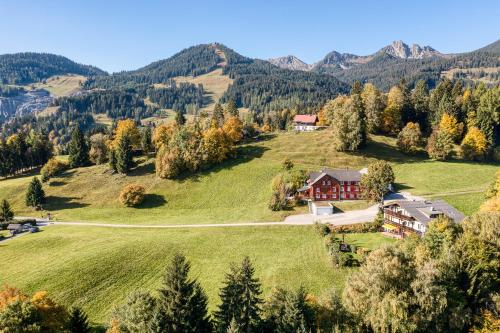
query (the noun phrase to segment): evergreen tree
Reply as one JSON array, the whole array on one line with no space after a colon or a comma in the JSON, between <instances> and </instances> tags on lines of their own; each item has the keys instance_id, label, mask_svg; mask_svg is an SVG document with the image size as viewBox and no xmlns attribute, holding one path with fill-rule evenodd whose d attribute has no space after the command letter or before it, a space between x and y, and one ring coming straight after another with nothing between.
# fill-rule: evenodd
<instances>
[{"instance_id":1,"label":"evergreen tree","mask_svg":"<svg viewBox=\"0 0 500 333\"><path fill-rule=\"evenodd\" d=\"M70 312L68 322L68 326L69 332L74 333L89 333L91 332L87 316L81 309L77 307L73 307Z\"/></svg>"},{"instance_id":2,"label":"evergreen tree","mask_svg":"<svg viewBox=\"0 0 500 333\"><path fill-rule=\"evenodd\" d=\"M481 96L478 108L477 107L476 122L477 126L486 137L490 145L496 145L500 143L500 86L489 90Z\"/></svg>"},{"instance_id":3,"label":"evergreen tree","mask_svg":"<svg viewBox=\"0 0 500 333\"><path fill-rule=\"evenodd\" d=\"M236 104L234 100L235 99L230 99L226 105L225 110L226 113L231 116L237 117L239 116L239 112Z\"/></svg>"},{"instance_id":4,"label":"evergreen tree","mask_svg":"<svg viewBox=\"0 0 500 333\"><path fill-rule=\"evenodd\" d=\"M364 87L361 96L363 103L365 112L367 132L372 133L376 133L380 130L382 118L382 112L384 108L384 102L381 94L379 90L371 83L367 83Z\"/></svg>"},{"instance_id":5,"label":"evergreen tree","mask_svg":"<svg viewBox=\"0 0 500 333\"><path fill-rule=\"evenodd\" d=\"M224 122L224 114L222 106L218 103L216 103L214 107L213 113L212 116L212 125L218 127L222 127L222 126Z\"/></svg>"},{"instance_id":6,"label":"evergreen tree","mask_svg":"<svg viewBox=\"0 0 500 333\"><path fill-rule=\"evenodd\" d=\"M116 171L120 173L125 174L129 172L133 164L132 155L132 148L128 136L123 136L118 143L115 151L116 163Z\"/></svg>"},{"instance_id":7,"label":"evergreen tree","mask_svg":"<svg viewBox=\"0 0 500 333\"><path fill-rule=\"evenodd\" d=\"M240 333L240 330L237 324L235 319L233 318L231 321L229 326L226 332L229 333Z\"/></svg>"},{"instance_id":8,"label":"evergreen tree","mask_svg":"<svg viewBox=\"0 0 500 333\"><path fill-rule=\"evenodd\" d=\"M260 308L262 301L260 297L261 293L261 288L258 279L254 278L254 269L248 257L245 257L240 267L232 265L224 283L224 287L220 290L220 297L222 302L214 316L217 324L217 330L222 333L228 330L233 320L235 321L238 328L243 332L256 332L260 323Z\"/></svg>"},{"instance_id":9,"label":"evergreen tree","mask_svg":"<svg viewBox=\"0 0 500 333\"><path fill-rule=\"evenodd\" d=\"M419 80L416 85L411 97L414 110L415 114L415 121L419 124L421 129L425 132L429 131L428 120L428 115L429 109L428 102L429 104L428 88L426 82L423 80Z\"/></svg>"},{"instance_id":10,"label":"evergreen tree","mask_svg":"<svg viewBox=\"0 0 500 333\"><path fill-rule=\"evenodd\" d=\"M45 194L40 181L37 177L33 177L33 178L28 187L26 195L26 204L27 206L36 207L40 205L45 202Z\"/></svg>"},{"instance_id":11,"label":"evergreen tree","mask_svg":"<svg viewBox=\"0 0 500 333\"><path fill-rule=\"evenodd\" d=\"M146 154L152 150L152 132L151 127L148 126L144 128L141 134L141 146L143 150L144 153Z\"/></svg>"},{"instance_id":12,"label":"evergreen tree","mask_svg":"<svg viewBox=\"0 0 500 333\"><path fill-rule=\"evenodd\" d=\"M178 254L174 256L171 264L166 270L164 278L163 286L159 291L160 295L159 304L166 323L165 331L174 333L197 332L201 333L210 332L212 328L207 309L207 296L197 281L189 279L188 275L190 268L190 264L186 260L184 256Z\"/></svg>"},{"instance_id":13,"label":"evergreen tree","mask_svg":"<svg viewBox=\"0 0 500 333\"><path fill-rule=\"evenodd\" d=\"M114 171L117 172L117 168L116 153L114 149L110 149L108 154L109 164L110 168Z\"/></svg>"},{"instance_id":14,"label":"evergreen tree","mask_svg":"<svg viewBox=\"0 0 500 333\"><path fill-rule=\"evenodd\" d=\"M186 123L186 119L184 115L181 111L177 111L176 113L175 120L177 125L182 126Z\"/></svg>"},{"instance_id":15,"label":"evergreen tree","mask_svg":"<svg viewBox=\"0 0 500 333\"><path fill-rule=\"evenodd\" d=\"M0 221L8 221L12 219L14 215L14 214L9 203L6 199L3 199L0 205Z\"/></svg>"},{"instance_id":16,"label":"evergreen tree","mask_svg":"<svg viewBox=\"0 0 500 333\"><path fill-rule=\"evenodd\" d=\"M69 155L69 164L71 168L85 166L89 164L89 149L86 142L85 138L78 125L73 131L71 135L71 140L70 140L68 149Z\"/></svg>"}]
</instances>

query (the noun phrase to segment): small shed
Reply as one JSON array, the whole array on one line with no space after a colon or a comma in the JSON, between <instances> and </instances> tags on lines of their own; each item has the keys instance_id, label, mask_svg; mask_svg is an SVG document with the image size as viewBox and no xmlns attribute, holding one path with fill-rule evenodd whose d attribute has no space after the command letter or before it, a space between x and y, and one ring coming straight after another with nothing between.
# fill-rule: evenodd
<instances>
[{"instance_id":1,"label":"small shed","mask_svg":"<svg viewBox=\"0 0 500 333\"><path fill-rule=\"evenodd\" d=\"M333 204L329 202L315 201L309 201L309 210L312 215L332 215L333 213Z\"/></svg>"}]
</instances>

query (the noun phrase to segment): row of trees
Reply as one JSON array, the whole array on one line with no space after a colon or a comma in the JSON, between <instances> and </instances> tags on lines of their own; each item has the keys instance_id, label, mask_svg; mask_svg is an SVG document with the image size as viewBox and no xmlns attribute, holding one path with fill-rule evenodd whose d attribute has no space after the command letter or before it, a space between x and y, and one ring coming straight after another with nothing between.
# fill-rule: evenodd
<instances>
[{"instance_id":1,"label":"row of trees","mask_svg":"<svg viewBox=\"0 0 500 333\"><path fill-rule=\"evenodd\" d=\"M156 161L156 172L159 177L164 178L175 178L185 171L195 172L213 165L221 163L229 157L235 155L235 146L243 137L243 125L240 119L236 116L229 113L224 114L223 110L219 104L217 104L210 119L200 120L190 124L186 124L182 121L179 121L175 124L162 125L156 128L153 137L153 141L157 150ZM232 112L233 114L237 113L236 107Z\"/></svg>"},{"instance_id":2,"label":"row of trees","mask_svg":"<svg viewBox=\"0 0 500 333\"><path fill-rule=\"evenodd\" d=\"M12 135L5 139L0 138L0 176L5 177L14 175L40 166L47 162L52 155L52 146L47 137L40 133L39 133L32 130L28 132L22 131Z\"/></svg>"},{"instance_id":3,"label":"row of trees","mask_svg":"<svg viewBox=\"0 0 500 333\"><path fill-rule=\"evenodd\" d=\"M404 81L390 89L389 93L385 95L370 83L363 85L356 83L353 87L349 96L341 95L325 104L319 114L320 122L325 125L332 125L335 145L338 151L350 151L358 149L365 144L367 133L374 134L382 133L392 135L398 135L398 143L402 150L411 154L423 146L425 137L429 136L427 149L431 158L445 159L451 152L454 144L461 143L463 157L470 159L484 157L489 150L500 143L500 87L487 88L483 83L473 87L464 88L459 81L454 83L445 79L438 84L430 93L424 81L419 81L412 92Z\"/></svg>"}]
</instances>

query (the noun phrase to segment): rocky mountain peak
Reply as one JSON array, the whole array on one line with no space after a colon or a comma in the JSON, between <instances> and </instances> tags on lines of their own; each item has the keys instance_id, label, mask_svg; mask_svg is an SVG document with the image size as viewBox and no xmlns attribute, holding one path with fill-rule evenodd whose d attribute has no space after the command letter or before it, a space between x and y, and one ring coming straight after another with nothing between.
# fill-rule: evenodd
<instances>
[{"instance_id":1,"label":"rocky mountain peak","mask_svg":"<svg viewBox=\"0 0 500 333\"><path fill-rule=\"evenodd\" d=\"M311 65L308 64L304 62L298 58L292 55L287 55L289 56L280 57L267 60L274 65L275 65L279 67L287 69L298 70L307 71L311 69Z\"/></svg>"},{"instance_id":2,"label":"rocky mountain peak","mask_svg":"<svg viewBox=\"0 0 500 333\"><path fill-rule=\"evenodd\" d=\"M417 44L412 44L411 48L407 44L400 40L391 42L391 44L381 49L381 52L385 53L398 58L405 59L420 59L435 56L441 56L442 54L437 51L429 46L421 46Z\"/></svg>"}]
</instances>

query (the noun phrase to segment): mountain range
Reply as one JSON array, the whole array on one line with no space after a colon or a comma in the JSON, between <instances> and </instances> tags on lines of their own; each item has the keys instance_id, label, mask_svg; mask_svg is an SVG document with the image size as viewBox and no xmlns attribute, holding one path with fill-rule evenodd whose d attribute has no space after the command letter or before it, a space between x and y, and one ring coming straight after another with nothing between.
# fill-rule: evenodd
<instances>
[{"instance_id":1,"label":"mountain range","mask_svg":"<svg viewBox=\"0 0 500 333\"><path fill-rule=\"evenodd\" d=\"M494 84L500 81L500 40L493 43L475 51L458 54L442 54L430 46L408 45L401 41L396 41L373 54L364 56L333 51L314 64L308 64L291 55L266 61L246 57L219 43L201 44L183 50L169 58L157 61L138 69L109 74L93 66L79 64L62 56L43 53L21 53L0 55L0 89L4 84L4 89L0 91L0 118L6 119L20 108L24 110L38 110L40 106L38 95L19 97L27 92L23 89L34 83L42 82L51 77L68 74L81 75L87 78L82 90L90 92L104 89L126 91L131 88L141 98L145 98L152 85L160 85L166 88L171 87L177 77L196 77L213 72L231 82L220 96L220 102L235 101L238 105L259 112L286 109L299 109L307 112L317 110L323 103L339 94L348 92L350 87L355 81L370 82L386 91L403 79L412 87L418 80L425 80L431 89L444 76L471 82L475 80ZM178 110L186 110L186 101L200 100L200 95L206 95L202 85L193 86L181 92L167 89L161 92L170 105L176 105ZM27 100L34 106L25 105ZM216 101L208 101L205 106ZM19 90L10 89L19 86ZM44 97L44 103L50 100Z\"/></svg>"},{"instance_id":2,"label":"mountain range","mask_svg":"<svg viewBox=\"0 0 500 333\"><path fill-rule=\"evenodd\" d=\"M295 70L302 70L306 71L313 70L321 71L322 68L329 68L348 69L358 65L366 63L372 60L378 55L387 55L401 59L421 59L433 57L444 58L451 57L441 53L429 46L421 46L417 44L409 45L400 40L398 40L382 48L374 54L363 56L347 53L340 53L336 51L332 51L319 61L313 64L308 64L293 55L269 59L268 61L277 66L284 68Z\"/></svg>"}]
</instances>

